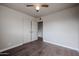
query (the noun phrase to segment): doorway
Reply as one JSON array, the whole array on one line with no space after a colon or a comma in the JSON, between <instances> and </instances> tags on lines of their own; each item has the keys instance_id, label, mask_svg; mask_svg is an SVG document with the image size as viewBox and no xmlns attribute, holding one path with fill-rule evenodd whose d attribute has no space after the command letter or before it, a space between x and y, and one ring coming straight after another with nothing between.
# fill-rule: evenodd
<instances>
[{"instance_id":1,"label":"doorway","mask_svg":"<svg viewBox=\"0 0 79 59\"><path fill-rule=\"evenodd\" d=\"M43 21L39 22L38 23L38 40L43 40Z\"/></svg>"}]
</instances>

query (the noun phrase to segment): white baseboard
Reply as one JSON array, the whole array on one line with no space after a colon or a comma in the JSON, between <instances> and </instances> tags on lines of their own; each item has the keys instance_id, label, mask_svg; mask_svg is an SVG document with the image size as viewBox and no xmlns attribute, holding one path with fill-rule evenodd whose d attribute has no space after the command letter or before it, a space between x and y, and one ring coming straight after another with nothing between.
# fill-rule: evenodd
<instances>
[{"instance_id":1,"label":"white baseboard","mask_svg":"<svg viewBox=\"0 0 79 59\"><path fill-rule=\"evenodd\" d=\"M70 47L68 46L62 45L58 43L51 42L46 40L43 41L48 43L57 45L63 47L74 50L79 52L79 49Z\"/></svg>"},{"instance_id":2,"label":"white baseboard","mask_svg":"<svg viewBox=\"0 0 79 59\"><path fill-rule=\"evenodd\" d=\"M17 45L6 48L0 50L0 52L1 52L14 48L19 46L23 44L24 43L19 43L21 44L17 44Z\"/></svg>"}]
</instances>

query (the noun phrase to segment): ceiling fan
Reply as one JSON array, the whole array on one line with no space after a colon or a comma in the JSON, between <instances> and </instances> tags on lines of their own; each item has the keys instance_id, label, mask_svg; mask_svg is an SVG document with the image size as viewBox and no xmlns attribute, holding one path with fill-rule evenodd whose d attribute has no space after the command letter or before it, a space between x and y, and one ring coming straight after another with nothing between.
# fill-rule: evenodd
<instances>
[{"instance_id":1,"label":"ceiling fan","mask_svg":"<svg viewBox=\"0 0 79 59\"><path fill-rule=\"evenodd\" d=\"M42 7L48 8L47 7L49 6L46 4L29 4L25 6L28 7L34 7L35 8L38 13L40 11L38 10Z\"/></svg>"}]
</instances>

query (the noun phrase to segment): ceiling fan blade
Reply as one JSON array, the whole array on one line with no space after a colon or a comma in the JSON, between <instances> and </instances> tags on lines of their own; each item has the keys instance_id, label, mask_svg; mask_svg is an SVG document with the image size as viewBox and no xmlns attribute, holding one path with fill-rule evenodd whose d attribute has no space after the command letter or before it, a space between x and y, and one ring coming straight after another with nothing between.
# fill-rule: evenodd
<instances>
[{"instance_id":1,"label":"ceiling fan blade","mask_svg":"<svg viewBox=\"0 0 79 59\"><path fill-rule=\"evenodd\" d=\"M48 7L48 5L40 5L43 7Z\"/></svg>"},{"instance_id":2,"label":"ceiling fan blade","mask_svg":"<svg viewBox=\"0 0 79 59\"><path fill-rule=\"evenodd\" d=\"M26 5L27 7L31 7L35 5Z\"/></svg>"}]
</instances>

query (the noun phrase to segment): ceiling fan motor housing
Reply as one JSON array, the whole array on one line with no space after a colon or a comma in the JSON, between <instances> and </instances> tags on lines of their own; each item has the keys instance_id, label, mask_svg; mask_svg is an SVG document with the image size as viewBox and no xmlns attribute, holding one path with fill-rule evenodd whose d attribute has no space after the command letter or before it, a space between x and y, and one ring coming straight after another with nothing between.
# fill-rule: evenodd
<instances>
[{"instance_id":1,"label":"ceiling fan motor housing","mask_svg":"<svg viewBox=\"0 0 79 59\"><path fill-rule=\"evenodd\" d=\"M38 12L39 12L39 10L35 10Z\"/></svg>"}]
</instances>

